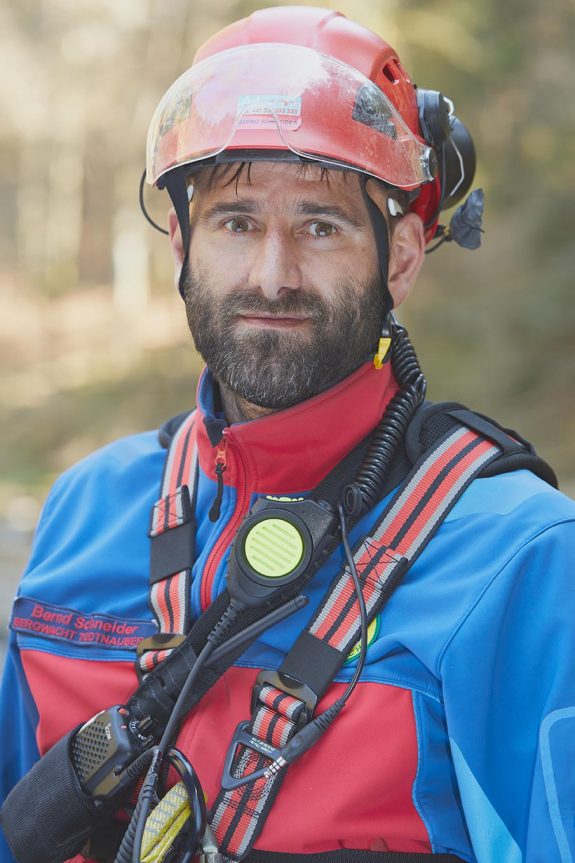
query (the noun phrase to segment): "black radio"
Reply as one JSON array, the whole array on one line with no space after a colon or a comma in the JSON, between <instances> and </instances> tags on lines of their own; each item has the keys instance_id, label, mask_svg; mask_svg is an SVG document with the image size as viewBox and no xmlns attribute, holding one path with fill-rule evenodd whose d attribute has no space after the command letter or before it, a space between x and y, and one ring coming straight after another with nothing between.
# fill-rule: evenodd
<instances>
[{"instance_id":1,"label":"black radio","mask_svg":"<svg viewBox=\"0 0 575 863\"><path fill-rule=\"evenodd\" d=\"M127 708L121 705L116 705L98 713L82 726L72 740L70 748L72 759L77 776L82 788L92 799L100 801L107 800L118 790L124 788L130 779L124 772L152 743L152 737L145 737L140 733L137 722L130 714Z\"/></svg>"}]
</instances>

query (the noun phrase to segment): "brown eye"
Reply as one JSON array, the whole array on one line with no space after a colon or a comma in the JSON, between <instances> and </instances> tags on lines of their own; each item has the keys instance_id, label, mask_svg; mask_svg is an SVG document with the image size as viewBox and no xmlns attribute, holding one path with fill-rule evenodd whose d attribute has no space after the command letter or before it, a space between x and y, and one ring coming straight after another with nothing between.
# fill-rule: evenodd
<instances>
[{"instance_id":1,"label":"brown eye","mask_svg":"<svg viewBox=\"0 0 575 863\"><path fill-rule=\"evenodd\" d=\"M243 217L233 217L226 221L224 225L227 229L234 233L244 233L248 231L250 227L248 220Z\"/></svg>"},{"instance_id":2,"label":"brown eye","mask_svg":"<svg viewBox=\"0 0 575 863\"><path fill-rule=\"evenodd\" d=\"M314 237L321 238L325 238L333 236L336 231L335 226L330 223L319 221L314 221L308 226L308 230Z\"/></svg>"}]
</instances>

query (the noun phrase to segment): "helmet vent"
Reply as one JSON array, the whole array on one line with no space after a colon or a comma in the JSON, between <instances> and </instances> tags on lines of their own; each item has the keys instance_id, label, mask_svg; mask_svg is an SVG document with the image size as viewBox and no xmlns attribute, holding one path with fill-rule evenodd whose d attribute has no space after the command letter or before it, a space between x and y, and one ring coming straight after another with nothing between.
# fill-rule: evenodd
<instances>
[{"instance_id":1,"label":"helmet vent","mask_svg":"<svg viewBox=\"0 0 575 863\"><path fill-rule=\"evenodd\" d=\"M383 67L382 71L385 77L393 84L397 84L399 80L397 76L396 72L392 63L388 63Z\"/></svg>"}]
</instances>

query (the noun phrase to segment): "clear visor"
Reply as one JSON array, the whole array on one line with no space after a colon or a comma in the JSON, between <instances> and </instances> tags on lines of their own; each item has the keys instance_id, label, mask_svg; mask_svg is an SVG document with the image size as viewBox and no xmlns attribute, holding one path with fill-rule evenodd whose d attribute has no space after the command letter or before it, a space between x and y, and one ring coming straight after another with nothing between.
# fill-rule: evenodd
<instances>
[{"instance_id":1,"label":"clear visor","mask_svg":"<svg viewBox=\"0 0 575 863\"><path fill-rule=\"evenodd\" d=\"M299 156L346 167L353 167L396 186L412 188L432 179L429 167L430 150L409 129L396 109L381 90L363 74L346 64L308 48L283 44L263 43L231 49L217 54L191 67L168 90L155 111L148 133L146 180L153 186L172 168L213 157L225 150L290 150Z\"/></svg>"}]
</instances>

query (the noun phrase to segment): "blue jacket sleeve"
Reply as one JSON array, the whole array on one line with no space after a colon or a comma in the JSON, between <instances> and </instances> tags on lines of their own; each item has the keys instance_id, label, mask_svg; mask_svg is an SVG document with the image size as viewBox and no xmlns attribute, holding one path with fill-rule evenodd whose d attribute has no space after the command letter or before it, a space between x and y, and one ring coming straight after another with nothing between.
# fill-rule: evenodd
<instances>
[{"instance_id":1,"label":"blue jacket sleeve","mask_svg":"<svg viewBox=\"0 0 575 863\"><path fill-rule=\"evenodd\" d=\"M12 633L8 655L6 661L0 693L0 727L2 731L2 743L0 759L0 806L12 788L40 757L36 742L35 733L38 719L37 712L24 675L14 634ZM13 863L13 857L3 836L0 831L0 863Z\"/></svg>"},{"instance_id":2,"label":"blue jacket sleeve","mask_svg":"<svg viewBox=\"0 0 575 863\"><path fill-rule=\"evenodd\" d=\"M22 776L29 771L40 756L36 741L36 731L38 723L38 713L24 673L15 633L11 631L8 652L0 692L0 726L4 743L0 749L0 805ZM55 504L59 498L61 479L54 484L43 509L35 534L32 553L26 572L32 569L35 561L46 553L44 547ZM13 863L13 857L0 830L0 863Z\"/></svg>"},{"instance_id":3,"label":"blue jacket sleeve","mask_svg":"<svg viewBox=\"0 0 575 863\"><path fill-rule=\"evenodd\" d=\"M575 521L565 521L542 530L513 552L458 627L442 654L441 671L450 744L468 829L478 863L571 863L575 858L575 566Z\"/></svg>"}]
</instances>

